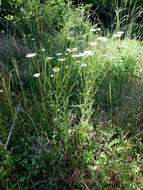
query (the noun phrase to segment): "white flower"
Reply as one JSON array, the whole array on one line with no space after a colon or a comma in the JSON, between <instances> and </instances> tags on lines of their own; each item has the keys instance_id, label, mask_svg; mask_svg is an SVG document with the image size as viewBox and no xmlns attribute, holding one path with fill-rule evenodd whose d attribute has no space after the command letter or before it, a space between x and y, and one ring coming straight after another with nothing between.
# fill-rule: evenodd
<instances>
[{"instance_id":1,"label":"white flower","mask_svg":"<svg viewBox=\"0 0 143 190\"><path fill-rule=\"evenodd\" d=\"M84 53L85 57L92 56L95 54L93 52L88 50L89 51L84 51Z\"/></svg>"},{"instance_id":2,"label":"white flower","mask_svg":"<svg viewBox=\"0 0 143 190\"><path fill-rule=\"evenodd\" d=\"M55 67L51 70L56 73L59 72L60 68L59 67Z\"/></svg>"},{"instance_id":3,"label":"white flower","mask_svg":"<svg viewBox=\"0 0 143 190\"><path fill-rule=\"evenodd\" d=\"M67 49L66 51L70 53L77 51L77 48L70 48L72 49L68 48Z\"/></svg>"},{"instance_id":4,"label":"white flower","mask_svg":"<svg viewBox=\"0 0 143 190\"><path fill-rule=\"evenodd\" d=\"M96 32L96 29L92 28L88 31L92 32Z\"/></svg>"},{"instance_id":5,"label":"white flower","mask_svg":"<svg viewBox=\"0 0 143 190\"><path fill-rule=\"evenodd\" d=\"M120 36L122 35L117 34L113 34L113 36L112 37L117 39L122 37Z\"/></svg>"},{"instance_id":6,"label":"white flower","mask_svg":"<svg viewBox=\"0 0 143 190\"><path fill-rule=\"evenodd\" d=\"M78 58L86 56L83 54L85 53L78 53L80 54L76 54L72 55L72 58Z\"/></svg>"},{"instance_id":7,"label":"white flower","mask_svg":"<svg viewBox=\"0 0 143 190\"><path fill-rule=\"evenodd\" d=\"M97 29L96 28L92 28L88 31L93 32L97 32Z\"/></svg>"},{"instance_id":8,"label":"white flower","mask_svg":"<svg viewBox=\"0 0 143 190\"><path fill-rule=\"evenodd\" d=\"M55 76L52 74L49 76L52 78Z\"/></svg>"},{"instance_id":9,"label":"white flower","mask_svg":"<svg viewBox=\"0 0 143 190\"><path fill-rule=\"evenodd\" d=\"M38 54L34 53L30 53L26 55L26 58L31 58L36 56Z\"/></svg>"},{"instance_id":10,"label":"white flower","mask_svg":"<svg viewBox=\"0 0 143 190\"><path fill-rule=\"evenodd\" d=\"M101 30L101 28L97 28L97 32L100 32Z\"/></svg>"},{"instance_id":11,"label":"white flower","mask_svg":"<svg viewBox=\"0 0 143 190\"><path fill-rule=\"evenodd\" d=\"M63 54L61 53L57 53L56 56L61 56Z\"/></svg>"},{"instance_id":12,"label":"white flower","mask_svg":"<svg viewBox=\"0 0 143 190\"><path fill-rule=\"evenodd\" d=\"M87 67L87 64L81 64L80 67L83 68Z\"/></svg>"},{"instance_id":13,"label":"white flower","mask_svg":"<svg viewBox=\"0 0 143 190\"><path fill-rule=\"evenodd\" d=\"M97 42L106 43L108 39L105 37L98 37L96 40Z\"/></svg>"},{"instance_id":14,"label":"white flower","mask_svg":"<svg viewBox=\"0 0 143 190\"><path fill-rule=\"evenodd\" d=\"M68 47L66 51L68 52L71 52L71 49L69 48Z\"/></svg>"},{"instance_id":15,"label":"white flower","mask_svg":"<svg viewBox=\"0 0 143 190\"><path fill-rule=\"evenodd\" d=\"M40 77L40 73L35 73L33 76L33 77L38 78Z\"/></svg>"},{"instance_id":16,"label":"white flower","mask_svg":"<svg viewBox=\"0 0 143 190\"><path fill-rule=\"evenodd\" d=\"M2 91L4 90L0 89L0 93L4 92Z\"/></svg>"},{"instance_id":17,"label":"white flower","mask_svg":"<svg viewBox=\"0 0 143 190\"><path fill-rule=\"evenodd\" d=\"M47 62L49 60L53 60L53 57L46 57Z\"/></svg>"},{"instance_id":18,"label":"white flower","mask_svg":"<svg viewBox=\"0 0 143 190\"><path fill-rule=\"evenodd\" d=\"M67 60L64 58L59 58L58 61L63 62Z\"/></svg>"},{"instance_id":19,"label":"white flower","mask_svg":"<svg viewBox=\"0 0 143 190\"><path fill-rule=\"evenodd\" d=\"M77 58L84 57L93 56L95 54L91 51L85 51L82 53L72 55L73 58Z\"/></svg>"},{"instance_id":20,"label":"white flower","mask_svg":"<svg viewBox=\"0 0 143 190\"><path fill-rule=\"evenodd\" d=\"M101 28L92 28L91 27L90 32L100 32L101 30Z\"/></svg>"},{"instance_id":21,"label":"white flower","mask_svg":"<svg viewBox=\"0 0 143 190\"><path fill-rule=\"evenodd\" d=\"M43 48L40 50L43 52L45 52L45 49Z\"/></svg>"},{"instance_id":22,"label":"white flower","mask_svg":"<svg viewBox=\"0 0 143 190\"><path fill-rule=\"evenodd\" d=\"M123 35L124 33L124 31L121 31L117 32L117 34Z\"/></svg>"},{"instance_id":23,"label":"white flower","mask_svg":"<svg viewBox=\"0 0 143 190\"><path fill-rule=\"evenodd\" d=\"M121 38L124 33L125 32L122 31L118 32L114 34L113 33L113 38Z\"/></svg>"}]
</instances>

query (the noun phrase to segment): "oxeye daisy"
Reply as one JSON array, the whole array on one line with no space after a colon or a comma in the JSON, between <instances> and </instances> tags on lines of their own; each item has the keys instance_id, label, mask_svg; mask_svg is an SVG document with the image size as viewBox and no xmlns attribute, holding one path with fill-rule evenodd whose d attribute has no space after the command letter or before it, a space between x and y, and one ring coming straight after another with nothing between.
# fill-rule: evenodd
<instances>
[{"instance_id":1,"label":"oxeye daisy","mask_svg":"<svg viewBox=\"0 0 143 190\"><path fill-rule=\"evenodd\" d=\"M59 58L58 61L63 62L67 60L64 58Z\"/></svg>"},{"instance_id":2,"label":"oxeye daisy","mask_svg":"<svg viewBox=\"0 0 143 190\"><path fill-rule=\"evenodd\" d=\"M53 57L46 57L46 59L47 61L52 60L53 60Z\"/></svg>"},{"instance_id":3,"label":"oxeye daisy","mask_svg":"<svg viewBox=\"0 0 143 190\"><path fill-rule=\"evenodd\" d=\"M72 58L77 58L84 57L84 53L78 53L80 54L76 54L72 55Z\"/></svg>"},{"instance_id":4,"label":"oxeye daisy","mask_svg":"<svg viewBox=\"0 0 143 190\"><path fill-rule=\"evenodd\" d=\"M43 48L40 50L43 52L45 52L45 49Z\"/></svg>"},{"instance_id":5,"label":"oxeye daisy","mask_svg":"<svg viewBox=\"0 0 143 190\"><path fill-rule=\"evenodd\" d=\"M124 31L121 31L117 32L117 34L122 35L124 34Z\"/></svg>"},{"instance_id":6,"label":"oxeye daisy","mask_svg":"<svg viewBox=\"0 0 143 190\"><path fill-rule=\"evenodd\" d=\"M87 66L87 64L84 63L79 66L82 68L88 67Z\"/></svg>"},{"instance_id":7,"label":"oxeye daisy","mask_svg":"<svg viewBox=\"0 0 143 190\"><path fill-rule=\"evenodd\" d=\"M39 78L40 77L40 73L36 73L32 76L35 78Z\"/></svg>"},{"instance_id":8,"label":"oxeye daisy","mask_svg":"<svg viewBox=\"0 0 143 190\"><path fill-rule=\"evenodd\" d=\"M56 53L56 56L61 56L63 54L61 53Z\"/></svg>"},{"instance_id":9,"label":"oxeye daisy","mask_svg":"<svg viewBox=\"0 0 143 190\"><path fill-rule=\"evenodd\" d=\"M100 32L101 30L101 28L92 28L88 31L93 32Z\"/></svg>"},{"instance_id":10,"label":"oxeye daisy","mask_svg":"<svg viewBox=\"0 0 143 190\"><path fill-rule=\"evenodd\" d=\"M34 53L30 53L26 55L26 58L31 58L36 56L38 54Z\"/></svg>"},{"instance_id":11,"label":"oxeye daisy","mask_svg":"<svg viewBox=\"0 0 143 190\"><path fill-rule=\"evenodd\" d=\"M70 48L72 49L68 48L67 49L66 51L70 53L77 51L77 48Z\"/></svg>"},{"instance_id":12,"label":"oxeye daisy","mask_svg":"<svg viewBox=\"0 0 143 190\"><path fill-rule=\"evenodd\" d=\"M97 32L100 32L101 30L101 28L97 28Z\"/></svg>"},{"instance_id":13,"label":"oxeye daisy","mask_svg":"<svg viewBox=\"0 0 143 190\"><path fill-rule=\"evenodd\" d=\"M122 31L118 32L114 34L113 33L113 38L120 39L124 33L125 32Z\"/></svg>"},{"instance_id":14,"label":"oxeye daisy","mask_svg":"<svg viewBox=\"0 0 143 190\"><path fill-rule=\"evenodd\" d=\"M55 76L52 74L49 76L52 78Z\"/></svg>"},{"instance_id":15,"label":"oxeye daisy","mask_svg":"<svg viewBox=\"0 0 143 190\"><path fill-rule=\"evenodd\" d=\"M94 28L92 28L88 31L93 32L95 32L98 31Z\"/></svg>"},{"instance_id":16,"label":"oxeye daisy","mask_svg":"<svg viewBox=\"0 0 143 190\"><path fill-rule=\"evenodd\" d=\"M59 72L60 68L59 67L55 67L51 70L56 73Z\"/></svg>"}]
</instances>

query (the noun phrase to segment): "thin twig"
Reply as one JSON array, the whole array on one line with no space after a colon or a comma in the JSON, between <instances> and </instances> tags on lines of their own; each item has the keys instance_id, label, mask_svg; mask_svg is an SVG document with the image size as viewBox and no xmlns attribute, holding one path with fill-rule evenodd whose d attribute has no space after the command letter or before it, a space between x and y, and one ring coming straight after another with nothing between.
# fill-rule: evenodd
<instances>
[{"instance_id":1,"label":"thin twig","mask_svg":"<svg viewBox=\"0 0 143 190\"><path fill-rule=\"evenodd\" d=\"M17 119L18 114L20 111L20 105L18 105L16 109L16 114L14 118L13 122L11 126L9 134L5 145L5 149L7 149L12 135L15 124L15 123Z\"/></svg>"}]
</instances>

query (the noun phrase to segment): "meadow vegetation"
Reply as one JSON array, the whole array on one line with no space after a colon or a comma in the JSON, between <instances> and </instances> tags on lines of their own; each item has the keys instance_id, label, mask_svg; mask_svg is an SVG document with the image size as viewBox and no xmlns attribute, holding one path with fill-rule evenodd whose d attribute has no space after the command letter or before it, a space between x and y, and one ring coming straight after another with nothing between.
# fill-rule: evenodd
<instances>
[{"instance_id":1,"label":"meadow vegetation","mask_svg":"<svg viewBox=\"0 0 143 190\"><path fill-rule=\"evenodd\" d=\"M142 106L143 100L143 45L141 40L136 40L140 37L142 26L140 19L140 28L137 26L135 16L133 21L133 12L127 15L116 14L114 20L112 32L104 28L101 22L97 22L93 25L89 20L88 7L81 5L76 7L71 4L70 1L66 2L62 0L46 1L42 3L39 0L31 1L16 0L18 1L9 1L12 7L16 6L20 11L13 13L12 8L8 12L4 11L8 1L5 1L2 7L3 19L0 36L0 189L3 190L80 190L143 190L143 110ZM136 13L136 18L142 14L142 8L134 7L134 13ZM117 8L119 14L120 7Z\"/></svg>"}]
</instances>

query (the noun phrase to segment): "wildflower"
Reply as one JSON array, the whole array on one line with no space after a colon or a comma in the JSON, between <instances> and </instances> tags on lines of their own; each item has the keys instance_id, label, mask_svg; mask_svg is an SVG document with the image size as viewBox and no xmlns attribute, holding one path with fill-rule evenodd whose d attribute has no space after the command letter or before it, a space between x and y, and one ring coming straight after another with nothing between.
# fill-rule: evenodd
<instances>
[{"instance_id":1,"label":"wildflower","mask_svg":"<svg viewBox=\"0 0 143 190\"><path fill-rule=\"evenodd\" d=\"M43 48L40 50L43 52L45 52L45 49Z\"/></svg>"},{"instance_id":2,"label":"wildflower","mask_svg":"<svg viewBox=\"0 0 143 190\"><path fill-rule=\"evenodd\" d=\"M77 58L84 57L93 56L95 54L91 51L85 51L82 53L72 55L73 58Z\"/></svg>"},{"instance_id":3,"label":"wildflower","mask_svg":"<svg viewBox=\"0 0 143 190\"><path fill-rule=\"evenodd\" d=\"M97 32L100 32L101 30L101 28L97 28Z\"/></svg>"},{"instance_id":4,"label":"wildflower","mask_svg":"<svg viewBox=\"0 0 143 190\"><path fill-rule=\"evenodd\" d=\"M105 37L99 37L95 40L98 42L105 43L107 42L107 38Z\"/></svg>"},{"instance_id":5,"label":"wildflower","mask_svg":"<svg viewBox=\"0 0 143 190\"><path fill-rule=\"evenodd\" d=\"M84 53L85 57L92 56L95 54L93 52L88 50L89 51L84 51Z\"/></svg>"},{"instance_id":6,"label":"wildflower","mask_svg":"<svg viewBox=\"0 0 143 190\"><path fill-rule=\"evenodd\" d=\"M92 32L96 32L97 31L96 28L92 28L88 31Z\"/></svg>"},{"instance_id":7,"label":"wildflower","mask_svg":"<svg viewBox=\"0 0 143 190\"><path fill-rule=\"evenodd\" d=\"M54 58L52 57L46 57L47 62L48 60L52 60Z\"/></svg>"},{"instance_id":8,"label":"wildflower","mask_svg":"<svg viewBox=\"0 0 143 190\"><path fill-rule=\"evenodd\" d=\"M0 93L4 92L2 91L4 90L0 89Z\"/></svg>"},{"instance_id":9,"label":"wildflower","mask_svg":"<svg viewBox=\"0 0 143 190\"><path fill-rule=\"evenodd\" d=\"M96 32L96 29L92 28L88 31L92 32Z\"/></svg>"},{"instance_id":10,"label":"wildflower","mask_svg":"<svg viewBox=\"0 0 143 190\"><path fill-rule=\"evenodd\" d=\"M120 39L121 37L121 35L117 34L113 34L113 38Z\"/></svg>"},{"instance_id":11,"label":"wildflower","mask_svg":"<svg viewBox=\"0 0 143 190\"><path fill-rule=\"evenodd\" d=\"M87 64L81 64L80 67L83 68L87 67Z\"/></svg>"},{"instance_id":12,"label":"wildflower","mask_svg":"<svg viewBox=\"0 0 143 190\"><path fill-rule=\"evenodd\" d=\"M90 168L94 171L98 170L98 167L96 166L94 166Z\"/></svg>"},{"instance_id":13,"label":"wildflower","mask_svg":"<svg viewBox=\"0 0 143 190\"><path fill-rule=\"evenodd\" d=\"M118 32L114 34L113 33L113 38L115 38L120 39L124 33L125 32L121 31L119 32Z\"/></svg>"},{"instance_id":14,"label":"wildflower","mask_svg":"<svg viewBox=\"0 0 143 190\"><path fill-rule=\"evenodd\" d=\"M63 54L61 53L57 53L56 56L61 56Z\"/></svg>"},{"instance_id":15,"label":"wildflower","mask_svg":"<svg viewBox=\"0 0 143 190\"><path fill-rule=\"evenodd\" d=\"M30 53L26 55L26 58L31 58L36 56L38 54L34 53Z\"/></svg>"},{"instance_id":16,"label":"wildflower","mask_svg":"<svg viewBox=\"0 0 143 190\"><path fill-rule=\"evenodd\" d=\"M64 58L59 58L58 61L63 62L67 60Z\"/></svg>"},{"instance_id":17,"label":"wildflower","mask_svg":"<svg viewBox=\"0 0 143 190\"><path fill-rule=\"evenodd\" d=\"M90 32L100 32L101 30L101 28L92 28L91 27Z\"/></svg>"},{"instance_id":18,"label":"wildflower","mask_svg":"<svg viewBox=\"0 0 143 190\"><path fill-rule=\"evenodd\" d=\"M84 57L84 53L78 53L80 54L76 54L72 55L72 58L77 58Z\"/></svg>"},{"instance_id":19,"label":"wildflower","mask_svg":"<svg viewBox=\"0 0 143 190\"><path fill-rule=\"evenodd\" d=\"M67 49L66 51L70 53L77 51L77 48L70 48L72 49L68 48Z\"/></svg>"},{"instance_id":20,"label":"wildflower","mask_svg":"<svg viewBox=\"0 0 143 190\"><path fill-rule=\"evenodd\" d=\"M56 73L59 72L60 68L59 67L55 67L51 70Z\"/></svg>"},{"instance_id":21,"label":"wildflower","mask_svg":"<svg viewBox=\"0 0 143 190\"><path fill-rule=\"evenodd\" d=\"M117 34L123 35L124 33L124 31L121 31L117 32Z\"/></svg>"},{"instance_id":22,"label":"wildflower","mask_svg":"<svg viewBox=\"0 0 143 190\"><path fill-rule=\"evenodd\" d=\"M40 77L40 73L36 73L32 76L35 78L39 78Z\"/></svg>"},{"instance_id":23,"label":"wildflower","mask_svg":"<svg viewBox=\"0 0 143 190\"><path fill-rule=\"evenodd\" d=\"M52 74L49 76L52 78L55 76Z\"/></svg>"},{"instance_id":24,"label":"wildflower","mask_svg":"<svg viewBox=\"0 0 143 190\"><path fill-rule=\"evenodd\" d=\"M68 47L66 51L68 52L71 52L71 49L69 48Z\"/></svg>"}]
</instances>

